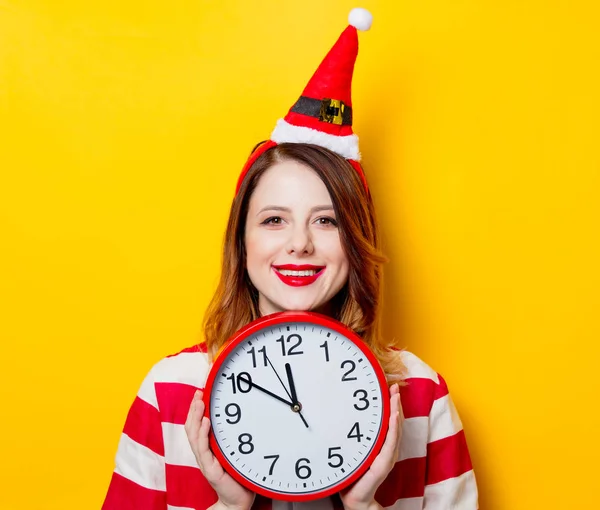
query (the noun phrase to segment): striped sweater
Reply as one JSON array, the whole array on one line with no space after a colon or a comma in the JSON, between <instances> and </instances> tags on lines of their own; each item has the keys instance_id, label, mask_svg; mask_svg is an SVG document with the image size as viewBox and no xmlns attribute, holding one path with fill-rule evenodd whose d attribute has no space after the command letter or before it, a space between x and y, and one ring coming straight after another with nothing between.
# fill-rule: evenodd
<instances>
[{"instance_id":1,"label":"striped sweater","mask_svg":"<svg viewBox=\"0 0 600 510\"><path fill-rule=\"evenodd\" d=\"M193 347L159 361L144 380L128 414L118 447L115 468L102 510L205 510L217 501L217 495L201 473L187 439L184 425L194 392L203 388L210 368L207 354L199 347ZM404 414L403 433L396 464L376 493L376 499L380 505L391 510L474 510L478 508L477 487L462 425L443 378L412 353L403 350L399 355L407 368L406 386L400 388L401 400ZM257 497L252 510L343 510L338 497L303 503L289 503Z\"/></svg>"}]
</instances>

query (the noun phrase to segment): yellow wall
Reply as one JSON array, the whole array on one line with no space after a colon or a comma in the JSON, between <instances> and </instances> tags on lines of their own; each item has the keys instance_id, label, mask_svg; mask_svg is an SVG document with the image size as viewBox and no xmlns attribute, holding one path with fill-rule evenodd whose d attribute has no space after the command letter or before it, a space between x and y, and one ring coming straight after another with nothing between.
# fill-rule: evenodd
<instances>
[{"instance_id":1,"label":"yellow wall","mask_svg":"<svg viewBox=\"0 0 600 510\"><path fill-rule=\"evenodd\" d=\"M222 234L238 171L254 143L268 136L274 123L299 95L307 79L343 28L353 1L106 1L0 0L0 453L0 509L99 509L110 477L119 434L130 402L153 362L198 340L202 313L216 284ZM597 507L598 408L599 309L600 73L599 9L594 1L364 0L375 16L373 30L362 36L354 90L355 123L381 219L386 251L389 256L386 329L446 377L462 416L480 487L482 510L538 510Z\"/></svg>"}]
</instances>

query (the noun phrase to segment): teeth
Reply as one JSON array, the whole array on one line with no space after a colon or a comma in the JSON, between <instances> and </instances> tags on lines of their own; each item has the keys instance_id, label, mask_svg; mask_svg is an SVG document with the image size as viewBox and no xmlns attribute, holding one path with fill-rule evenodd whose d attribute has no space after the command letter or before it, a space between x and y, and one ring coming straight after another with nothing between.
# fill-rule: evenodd
<instances>
[{"instance_id":1,"label":"teeth","mask_svg":"<svg viewBox=\"0 0 600 510\"><path fill-rule=\"evenodd\" d=\"M313 276L318 271L314 270L295 271L291 270L281 270L277 269L282 275L289 276Z\"/></svg>"}]
</instances>

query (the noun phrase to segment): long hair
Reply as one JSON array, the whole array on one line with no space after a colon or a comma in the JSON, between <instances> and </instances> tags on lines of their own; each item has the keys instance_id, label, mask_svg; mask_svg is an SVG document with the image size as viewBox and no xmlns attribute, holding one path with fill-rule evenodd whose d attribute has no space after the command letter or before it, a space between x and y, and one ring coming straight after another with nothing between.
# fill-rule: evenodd
<instances>
[{"instance_id":1,"label":"long hair","mask_svg":"<svg viewBox=\"0 0 600 510\"><path fill-rule=\"evenodd\" d=\"M398 353L400 346L393 341L382 339L381 332L383 265L388 259L380 252L378 226L371 196L365 189L356 170L342 157L327 149L312 144L282 143L264 152L250 168L232 202L227 228L225 233L221 276L218 286L205 314L204 325L204 337L211 360L233 334L239 329L260 316L258 305L258 292L250 280L246 270L245 227L250 198L264 172L277 163L288 160L299 162L313 169L324 183L331 197L336 215L341 243L349 262L348 281L331 302L334 317L360 336L379 360L390 382L401 382L405 369Z\"/></svg>"}]
</instances>

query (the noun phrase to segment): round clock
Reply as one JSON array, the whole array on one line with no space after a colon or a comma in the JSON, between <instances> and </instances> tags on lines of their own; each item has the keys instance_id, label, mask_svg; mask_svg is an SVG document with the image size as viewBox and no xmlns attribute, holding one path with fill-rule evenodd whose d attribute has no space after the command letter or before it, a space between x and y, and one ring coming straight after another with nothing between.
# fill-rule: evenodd
<instances>
[{"instance_id":1,"label":"round clock","mask_svg":"<svg viewBox=\"0 0 600 510\"><path fill-rule=\"evenodd\" d=\"M376 358L358 336L338 321L313 312L282 312L260 318L238 331L217 356L208 377L204 394L207 415L211 421L210 447L223 467L235 479L253 492L275 499L291 501L306 501L325 497L337 492L355 481L368 469L384 443L389 417L389 392L384 373Z\"/></svg>"}]
</instances>

